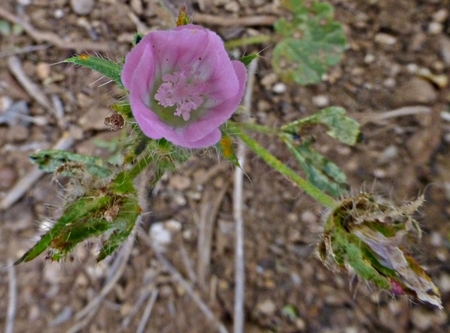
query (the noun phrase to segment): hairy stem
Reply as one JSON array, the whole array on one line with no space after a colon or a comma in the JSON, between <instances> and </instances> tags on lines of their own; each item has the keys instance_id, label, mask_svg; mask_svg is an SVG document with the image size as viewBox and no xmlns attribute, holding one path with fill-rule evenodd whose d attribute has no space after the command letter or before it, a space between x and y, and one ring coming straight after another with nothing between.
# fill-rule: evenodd
<instances>
[{"instance_id":1,"label":"hairy stem","mask_svg":"<svg viewBox=\"0 0 450 333\"><path fill-rule=\"evenodd\" d=\"M261 44L273 41L273 37L266 35L258 35L256 36L255 36L244 38L230 40L226 42L225 43L225 48L227 49L231 49L239 47L248 45Z\"/></svg>"},{"instance_id":2,"label":"hairy stem","mask_svg":"<svg viewBox=\"0 0 450 333\"><path fill-rule=\"evenodd\" d=\"M242 131L237 124L229 123L229 126L233 126L236 130L233 134L242 140L250 149L264 160L268 164L287 178L293 182L313 198L324 206L331 209L336 207L337 201L297 174L298 173L284 164L253 139Z\"/></svg>"}]
</instances>

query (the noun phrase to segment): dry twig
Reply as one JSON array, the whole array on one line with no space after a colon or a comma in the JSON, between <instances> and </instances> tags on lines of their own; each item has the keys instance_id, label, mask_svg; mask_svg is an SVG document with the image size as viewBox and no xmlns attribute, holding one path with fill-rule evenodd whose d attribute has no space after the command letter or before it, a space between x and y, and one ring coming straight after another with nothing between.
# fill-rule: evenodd
<instances>
[{"instance_id":1,"label":"dry twig","mask_svg":"<svg viewBox=\"0 0 450 333\"><path fill-rule=\"evenodd\" d=\"M141 291L139 292L139 296L138 300L134 303L134 305L132 309L129 313L122 321L121 325L121 329L123 330L127 328L131 322L131 321L141 308L143 303L154 290L154 286L156 278L158 274L159 273L155 271L149 278L147 278L143 287L141 287Z\"/></svg>"},{"instance_id":2,"label":"dry twig","mask_svg":"<svg viewBox=\"0 0 450 333\"><path fill-rule=\"evenodd\" d=\"M388 119L412 115L422 114L431 112L431 108L426 106L416 105L418 106L409 106L403 107L393 110L382 112L367 112L355 114L350 115L357 120L362 126L370 122L381 122Z\"/></svg>"},{"instance_id":3,"label":"dry twig","mask_svg":"<svg viewBox=\"0 0 450 333\"><path fill-rule=\"evenodd\" d=\"M77 42L72 42L65 40L61 38L56 34L52 32L43 31L35 29L31 24L24 20L14 15L5 9L0 6L0 16L9 21L17 24L21 25L30 37L37 42L48 42L54 45L59 48L64 49L72 49L80 52L84 50L103 51L103 52L111 50L112 48L109 44L97 42L93 42L85 40Z\"/></svg>"},{"instance_id":4,"label":"dry twig","mask_svg":"<svg viewBox=\"0 0 450 333\"><path fill-rule=\"evenodd\" d=\"M241 167L235 169L233 204L233 212L236 228L235 259L235 291L234 314L234 333L243 333L245 317L244 312L244 296L245 274L244 241L243 214L242 215L243 205L243 171L245 164L245 152L246 148L244 143L239 140L238 142L237 157ZM244 100L244 111L241 115L240 121L244 122L248 120L251 108L253 87L255 78L254 78L257 66L257 60L255 59L250 64L248 70L248 80Z\"/></svg>"},{"instance_id":5,"label":"dry twig","mask_svg":"<svg viewBox=\"0 0 450 333\"><path fill-rule=\"evenodd\" d=\"M46 109L52 114L54 115L54 112L52 108L51 103L45 95L41 90L38 85L33 82L26 74L23 69L19 57L13 56L8 58L8 65L11 72L30 96L34 99L42 106Z\"/></svg>"},{"instance_id":6,"label":"dry twig","mask_svg":"<svg viewBox=\"0 0 450 333\"><path fill-rule=\"evenodd\" d=\"M42 45L29 45L22 48L14 48L11 50L7 50L0 52L0 58L8 57L20 54L28 53L36 51L44 50L50 47L50 45L44 44Z\"/></svg>"},{"instance_id":7,"label":"dry twig","mask_svg":"<svg viewBox=\"0 0 450 333\"><path fill-rule=\"evenodd\" d=\"M16 313L17 305L17 284L15 268L14 263L13 265L13 260L9 259L8 262L8 269L9 291L9 296L8 305L7 316L6 320L5 333L13 333L14 329Z\"/></svg>"},{"instance_id":8,"label":"dry twig","mask_svg":"<svg viewBox=\"0 0 450 333\"><path fill-rule=\"evenodd\" d=\"M218 194L214 195L215 194L210 192L216 190L206 191L203 197L204 199L200 206L200 215L198 224L199 228L198 242L197 244L198 256L197 275L200 286L206 289L207 285L206 280L206 276L208 275L210 262L213 233L213 227L224 196L229 186L224 186ZM214 197L214 201L211 204L211 198Z\"/></svg>"},{"instance_id":9,"label":"dry twig","mask_svg":"<svg viewBox=\"0 0 450 333\"><path fill-rule=\"evenodd\" d=\"M215 325L216 329L221 333L228 333L226 327L215 317L213 313L194 290L190 283L188 283L169 261L168 261L154 245L150 239L143 231L139 230L139 235L143 241L152 248L157 258L165 267L169 272L174 280L176 280L184 289L203 313L204 313L208 320Z\"/></svg>"},{"instance_id":10,"label":"dry twig","mask_svg":"<svg viewBox=\"0 0 450 333\"><path fill-rule=\"evenodd\" d=\"M139 217L135 227L125 243L122 246L119 253L110 269L110 273L107 279L107 282L98 295L93 299L81 310L75 315L76 321L80 320L90 313L96 311L96 310L102 301L114 287L115 285L122 275L126 267L129 257L131 253L133 243L135 238L137 227L140 223L141 217Z\"/></svg>"},{"instance_id":11,"label":"dry twig","mask_svg":"<svg viewBox=\"0 0 450 333\"><path fill-rule=\"evenodd\" d=\"M159 291L158 289L154 289L148 302L144 310L144 313L139 323L136 333L144 333L145 329L146 326L152 310L157 298Z\"/></svg>"}]
</instances>

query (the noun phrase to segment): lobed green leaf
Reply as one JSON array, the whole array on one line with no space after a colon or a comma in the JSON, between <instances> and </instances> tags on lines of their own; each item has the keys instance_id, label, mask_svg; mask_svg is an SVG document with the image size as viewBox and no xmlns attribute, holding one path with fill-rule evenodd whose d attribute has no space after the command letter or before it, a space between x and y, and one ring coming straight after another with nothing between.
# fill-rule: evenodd
<instances>
[{"instance_id":1,"label":"lobed green leaf","mask_svg":"<svg viewBox=\"0 0 450 333\"><path fill-rule=\"evenodd\" d=\"M299 132L302 126L313 124L320 124L325 126L327 134L343 143L350 145L354 145L361 140L361 135L359 123L353 119L345 115L346 112L344 108L332 106L323 109L308 117L303 118L282 126L282 131L290 133L294 132L295 133Z\"/></svg>"},{"instance_id":2,"label":"lobed green leaf","mask_svg":"<svg viewBox=\"0 0 450 333\"><path fill-rule=\"evenodd\" d=\"M283 140L302 168L305 171L307 180L320 189L329 193L334 197L339 197L348 191L347 179L344 172L335 164L320 154L312 148L309 142L307 142L300 144L295 144L290 135L284 135Z\"/></svg>"},{"instance_id":3,"label":"lobed green leaf","mask_svg":"<svg viewBox=\"0 0 450 333\"><path fill-rule=\"evenodd\" d=\"M316 1L309 7L305 7L302 0L287 0L282 2L288 10L292 11L293 17L290 22L283 18L274 24L274 28L283 38L276 46L273 52L272 65L275 71L279 74L281 78L287 81L294 81L303 85L320 82L329 67L337 64L347 46L345 36L342 25L332 20L333 14L333 7L329 4Z\"/></svg>"},{"instance_id":4,"label":"lobed green leaf","mask_svg":"<svg viewBox=\"0 0 450 333\"><path fill-rule=\"evenodd\" d=\"M52 173L57 172L65 176L75 176L80 167L85 168L87 172L96 177L103 178L112 174L111 166L106 163L103 159L97 157L81 155L61 150L42 150L34 154L30 155L30 158L33 163L39 166L39 168L45 172Z\"/></svg>"}]
</instances>

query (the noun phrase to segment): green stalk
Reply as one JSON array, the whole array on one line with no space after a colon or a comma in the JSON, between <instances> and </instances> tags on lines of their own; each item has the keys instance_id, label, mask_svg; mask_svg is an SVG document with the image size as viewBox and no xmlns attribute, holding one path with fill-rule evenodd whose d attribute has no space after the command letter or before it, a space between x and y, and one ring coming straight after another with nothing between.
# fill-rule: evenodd
<instances>
[{"instance_id":1,"label":"green stalk","mask_svg":"<svg viewBox=\"0 0 450 333\"><path fill-rule=\"evenodd\" d=\"M248 45L261 44L273 41L273 37L266 35L258 35L256 36L255 36L244 38L230 40L226 42L225 43L225 48L227 49L231 49L239 47Z\"/></svg>"},{"instance_id":2,"label":"green stalk","mask_svg":"<svg viewBox=\"0 0 450 333\"><path fill-rule=\"evenodd\" d=\"M239 123L238 127L242 127L251 131L264 134L273 135L277 135L277 137L280 133L280 131L276 129L272 128L266 126L253 123L245 122L241 123ZM241 129L237 130L240 131L241 131Z\"/></svg>"},{"instance_id":3,"label":"green stalk","mask_svg":"<svg viewBox=\"0 0 450 333\"><path fill-rule=\"evenodd\" d=\"M243 132L239 127L234 124L229 123L229 127L233 126L235 130L233 134L242 140L252 151L258 155L269 165L293 182L303 190L310 196L327 208L333 209L338 205L337 201L323 192L312 184L307 181L300 176L293 170L287 166L270 153L249 136Z\"/></svg>"}]
</instances>

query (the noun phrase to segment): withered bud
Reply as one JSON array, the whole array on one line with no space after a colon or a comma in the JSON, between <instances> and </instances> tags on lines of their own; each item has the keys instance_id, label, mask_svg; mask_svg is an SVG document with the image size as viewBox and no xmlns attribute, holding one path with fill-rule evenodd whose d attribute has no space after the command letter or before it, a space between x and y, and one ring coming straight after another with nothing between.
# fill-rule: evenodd
<instances>
[{"instance_id":1,"label":"withered bud","mask_svg":"<svg viewBox=\"0 0 450 333\"><path fill-rule=\"evenodd\" d=\"M428 302L442 309L439 291L425 271L402 247L412 240L411 236L415 234L417 239L421 237L421 229L412 214L420 207L424 200L422 195L416 200L397 207L392 202L368 193L361 193L353 197L342 199L339 205L326 216L323 236L318 246L318 256L331 269L339 268L352 270L362 279L373 283L397 296L407 294L425 302Z\"/></svg>"}]
</instances>

